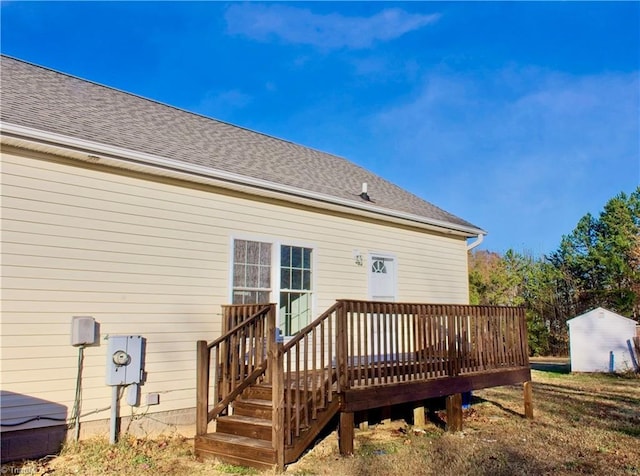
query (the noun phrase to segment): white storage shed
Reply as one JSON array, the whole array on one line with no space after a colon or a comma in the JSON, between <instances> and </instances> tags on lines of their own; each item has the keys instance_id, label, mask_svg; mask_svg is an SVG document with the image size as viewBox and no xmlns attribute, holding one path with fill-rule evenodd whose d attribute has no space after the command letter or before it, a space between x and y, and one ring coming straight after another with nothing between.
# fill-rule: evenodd
<instances>
[{"instance_id":1,"label":"white storage shed","mask_svg":"<svg viewBox=\"0 0 640 476\"><path fill-rule=\"evenodd\" d=\"M636 336L636 321L625 317L603 308L599 307L568 321L569 330L571 368L572 372L620 372L638 369L638 359L634 346L634 336Z\"/></svg>"}]
</instances>

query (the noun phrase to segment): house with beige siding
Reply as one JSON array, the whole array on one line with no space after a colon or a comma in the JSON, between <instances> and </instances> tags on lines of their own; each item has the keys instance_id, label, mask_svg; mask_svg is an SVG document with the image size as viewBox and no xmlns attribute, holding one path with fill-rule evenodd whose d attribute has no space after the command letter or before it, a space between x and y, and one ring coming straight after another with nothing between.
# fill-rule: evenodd
<instances>
[{"instance_id":1,"label":"house with beige siding","mask_svg":"<svg viewBox=\"0 0 640 476\"><path fill-rule=\"evenodd\" d=\"M214 341L222 332L222 305L275 302L277 326L286 341L339 299L468 304L467 251L486 232L345 159L5 56L1 60L1 299L1 422L3 460L52 452L66 435L108 434L114 394L106 379L110 364L109 342L113 336L141 336L144 340L143 375L134 398L118 395L119 413L131 432L185 431L194 423L196 380L195 342L201 340ZM72 346L73 317L92 318L91 342Z\"/></svg>"}]
</instances>

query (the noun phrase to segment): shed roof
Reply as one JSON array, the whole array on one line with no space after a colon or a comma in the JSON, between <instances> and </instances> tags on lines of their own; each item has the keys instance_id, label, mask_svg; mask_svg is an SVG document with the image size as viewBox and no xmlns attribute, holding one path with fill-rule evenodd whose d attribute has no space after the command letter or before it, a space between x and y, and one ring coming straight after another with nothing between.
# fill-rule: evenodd
<instances>
[{"instance_id":1,"label":"shed roof","mask_svg":"<svg viewBox=\"0 0 640 476\"><path fill-rule=\"evenodd\" d=\"M359 196L363 181L369 185L369 194L373 200L372 209L404 213L472 235L486 232L474 225L428 202L346 159L180 109L3 55L1 59L1 97L0 120L4 123L153 155L183 163L234 174L354 202L361 208L364 202Z\"/></svg>"},{"instance_id":2,"label":"shed roof","mask_svg":"<svg viewBox=\"0 0 640 476\"><path fill-rule=\"evenodd\" d=\"M616 319L623 321L628 321L628 325L635 325L637 324L635 320L626 317L604 308L598 307L580 315L566 321L570 327L573 323L578 322L585 319L590 319L596 316L599 316L603 318Z\"/></svg>"}]
</instances>

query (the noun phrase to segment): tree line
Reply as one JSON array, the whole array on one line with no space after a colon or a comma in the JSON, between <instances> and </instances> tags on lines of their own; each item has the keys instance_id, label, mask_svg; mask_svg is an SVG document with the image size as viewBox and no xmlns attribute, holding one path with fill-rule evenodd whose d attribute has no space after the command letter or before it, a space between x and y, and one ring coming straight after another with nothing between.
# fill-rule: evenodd
<instances>
[{"instance_id":1,"label":"tree line","mask_svg":"<svg viewBox=\"0 0 640 476\"><path fill-rule=\"evenodd\" d=\"M588 213L579 220L574 230L561 238L558 249L548 255L537 257L509 249L504 254L483 250L470 252L469 259L470 304L523 306L526 310L530 349L534 355L566 355L568 351L568 333L567 320L600 306L640 322L640 186L629 196L623 192L609 200L597 217Z\"/></svg>"}]
</instances>

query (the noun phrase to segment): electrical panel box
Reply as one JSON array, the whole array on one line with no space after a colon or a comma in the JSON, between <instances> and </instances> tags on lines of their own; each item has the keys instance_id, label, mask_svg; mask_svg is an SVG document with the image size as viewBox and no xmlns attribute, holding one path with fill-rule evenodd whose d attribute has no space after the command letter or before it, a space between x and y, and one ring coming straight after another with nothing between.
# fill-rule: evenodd
<instances>
[{"instance_id":1,"label":"electrical panel box","mask_svg":"<svg viewBox=\"0 0 640 476\"><path fill-rule=\"evenodd\" d=\"M106 381L107 385L125 385L141 383L143 375L143 353L144 339L140 336L109 336L108 342L107 359L107 366Z\"/></svg>"},{"instance_id":2,"label":"electrical panel box","mask_svg":"<svg viewBox=\"0 0 640 476\"><path fill-rule=\"evenodd\" d=\"M74 346L91 345L95 343L95 335L96 325L94 317L82 316L72 316L71 343Z\"/></svg>"}]
</instances>

